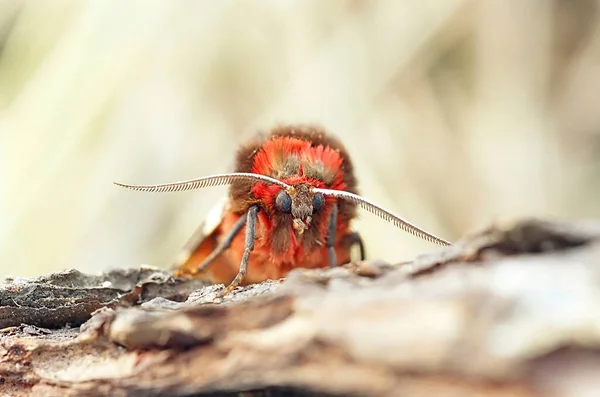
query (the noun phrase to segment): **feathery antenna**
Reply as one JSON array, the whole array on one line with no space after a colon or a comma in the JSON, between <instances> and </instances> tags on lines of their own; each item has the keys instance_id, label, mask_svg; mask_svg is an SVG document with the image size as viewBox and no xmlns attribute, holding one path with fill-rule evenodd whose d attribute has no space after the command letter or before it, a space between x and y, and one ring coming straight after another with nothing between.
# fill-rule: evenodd
<instances>
[{"instance_id":1,"label":"feathery antenna","mask_svg":"<svg viewBox=\"0 0 600 397\"><path fill-rule=\"evenodd\" d=\"M114 182L116 185L137 191L152 192L172 192L185 191L207 187L229 185L235 181L243 180L250 181L248 180L259 181L278 185L285 189L290 186L279 180L263 175L251 173L229 173L225 174L220 174L184 181L163 184L149 185L131 185Z\"/></svg>"},{"instance_id":2,"label":"feathery antenna","mask_svg":"<svg viewBox=\"0 0 600 397\"><path fill-rule=\"evenodd\" d=\"M313 192L319 192L326 196L331 196L356 203L363 208L372 213L389 222L391 222L397 227L411 234L430 242L445 246L451 245L451 243L423 230L415 225L394 214L378 205L358 195L344 191L327 189L315 188Z\"/></svg>"}]
</instances>

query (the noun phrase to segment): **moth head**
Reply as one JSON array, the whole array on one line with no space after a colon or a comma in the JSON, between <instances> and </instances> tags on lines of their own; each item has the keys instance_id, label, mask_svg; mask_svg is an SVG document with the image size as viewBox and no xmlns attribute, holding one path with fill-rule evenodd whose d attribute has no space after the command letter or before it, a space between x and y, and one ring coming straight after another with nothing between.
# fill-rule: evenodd
<instances>
[{"instance_id":1,"label":"moth head","mask_svg":"<svg viewBox=\"0 0 600 397\"><path fill-rule=\"evenodd\" d=\"M131 185L116 183L116 185L130 189L148 192L170 192L191 190L211 186L229 185L235 181L250 181L275 185L281 188L275 198L275 207L278 211L291 214L293 218L293 227L301 233L309 227L316 212L324 206L326 197L331 197L352 202L409 233L428 241L441 245L450 245L449 242L427 232L413 224L361 196L346 191L318 188L308 184L301 184L289 185L283 181L260 174L238 172L209 176L190 180L171 183L152 185Z\"/></svg>"},{"instance_id":2,"label":"moth head","mask_svg":"<svg viewBox=\"0 0 600 397\"><path fill-rule=\"evenodd\" d=\"M275 197L275 209L280 212L286 214L291 214L292 218L292 227L300 234L310 227L312 221L315 214L319 212L324 207L325 199L323 193L315 192L313 185L304 183L282 188Z\"/></svg>"}]
</instances>

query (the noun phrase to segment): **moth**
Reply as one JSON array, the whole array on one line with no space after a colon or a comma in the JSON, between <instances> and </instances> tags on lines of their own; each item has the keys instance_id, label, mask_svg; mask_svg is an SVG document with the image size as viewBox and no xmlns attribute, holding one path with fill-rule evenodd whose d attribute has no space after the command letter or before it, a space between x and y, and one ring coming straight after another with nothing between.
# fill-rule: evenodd
<instances>
[{"instance_id":1,"label":"moth","mask_svg":"<svg viewBox=\"0 0 600 397\"><path fill-rule=\"evenodd\" d=\"M268 133L260 133L239 148L235 161L235 172L209 176L179 182L151 185L116 184L123 187L143 192L175 192L214 186L229 185L229 195L187 242L175 264L176 275L193 276L203 273L214 282L227 285L220 295L226 295L238 286L285 277L293 268L321 268L351 262L351 250L358 245L361 261L366 257L363 241L359 233L351 229L351 221L357 217L357 207L361 207L411 234L440 245L451 245L448 241L439 238L359 195L351 158L341 141L317 125L285 125L273 129Z\"/></svg>"}]
</instances>

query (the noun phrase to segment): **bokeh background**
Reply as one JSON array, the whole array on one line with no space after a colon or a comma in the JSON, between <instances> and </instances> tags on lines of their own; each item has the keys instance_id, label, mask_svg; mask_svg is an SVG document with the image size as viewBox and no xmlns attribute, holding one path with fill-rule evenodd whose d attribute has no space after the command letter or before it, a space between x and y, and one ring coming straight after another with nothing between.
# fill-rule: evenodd
<instances>
[{"instance_id":1,"label":"bokeh background","mask_svg":"<svg viewBox=\"0 0 600 397\"><path fill-rule=\"evenodd\" d=\"M362 194L435 234L452 240L497 220L533 215L555 219L592 218L600 214L600 6L594 0L284 0L237 1L225 0L62 0L42 1L0 0L0 275L34 275L72 267L88 272L142 264L167 266L216 200L227 191L222 188L159 195L127 191L111 183L159 183L230 171L236 146L255 132L285 122L319 123L344 140L355 162ZM363 211L355 227L363 233L370 256L398 262L434 247Z\"/></svg>"}]
</instances>

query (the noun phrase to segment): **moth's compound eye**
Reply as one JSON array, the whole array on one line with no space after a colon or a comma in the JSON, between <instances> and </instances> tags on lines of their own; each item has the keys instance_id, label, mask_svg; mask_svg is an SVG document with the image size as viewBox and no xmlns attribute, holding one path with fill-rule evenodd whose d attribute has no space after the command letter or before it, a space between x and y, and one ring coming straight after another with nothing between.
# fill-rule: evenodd
<instances>
[{"instance_id":1,"label":"moth's compound eye","mask_svg":"<svg viewBox=\"0 0 600 397\"><path fill-rule=\"evenodd\" d=\"M325 201L325 199L322 193L315 193L313 197L313 204L312 202L313 208L313 212L321 210L323 208Z\"/></svg>"},{"instance_id":2,"label":"moth's compound eye","mask_svg":"<svg viewBox=\"0 0 600 397\"><path fill-rule=\"evenodd\" d=\"M275 201L276 207L280 212L285 213L291 213L292 201L291 197L290 196L286 190L282 189L278 194Z\"/></svg>"}]
</instances>

